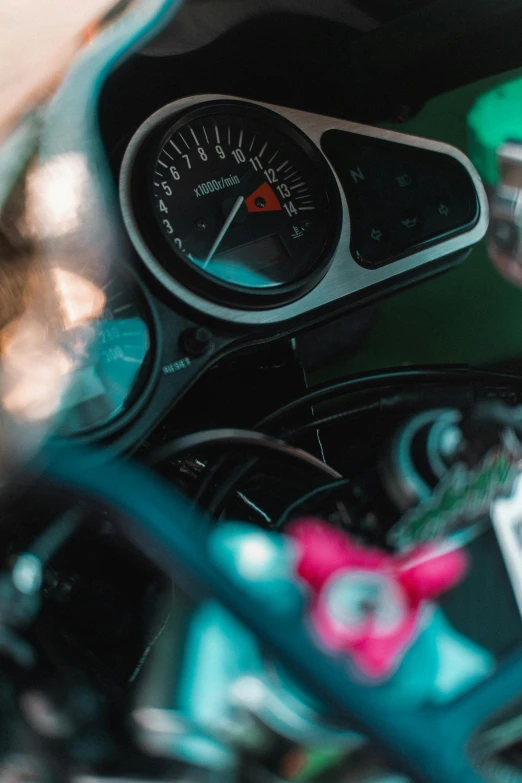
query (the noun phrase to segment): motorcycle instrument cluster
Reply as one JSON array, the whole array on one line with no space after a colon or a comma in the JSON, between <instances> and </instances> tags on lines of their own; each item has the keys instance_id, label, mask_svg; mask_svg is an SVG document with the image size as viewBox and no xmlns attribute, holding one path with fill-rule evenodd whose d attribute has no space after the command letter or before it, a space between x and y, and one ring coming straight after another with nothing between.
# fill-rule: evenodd
<instances>
[{"instance_id":1,"label":"motorcycle instrument cluster","mask_svg":"<svg viewBox=\"0 0 522 783\"><path fill-rule=\"evenodd\" d=\"M222 321L252 325L278 325L296 319L311 321L375 294L385 282L390 289L411 282L441 259L456 261L486 232L488 206L480 179L466 156L448 145L298 111L221 96L198 96L177 101L158 110L138 128L125 151L120 170L120 198L125 225L140 259L166 289L185 304Z\"/></svg>"},{"instance_id":2,"label":"motorcycle instrument cluster","mask_svg":"<svg viewBox=\"0 0 522 783\"><path fill-rule=\"evenodd\" d=\"M64 434L98 436L126 449L139 443L212 364L241 349L308 330L325 321L334 321L351 309L440 271L463 259L472 245L483 237L487 226L487 200L479 176L465 155L448 145L290 109L208 94L181 99L161 108L135 131L118 165L122 218L135 252L131 259L136 283L110 281L105 312L96 324L70 396Z\"/></svg>"}]
</instances>

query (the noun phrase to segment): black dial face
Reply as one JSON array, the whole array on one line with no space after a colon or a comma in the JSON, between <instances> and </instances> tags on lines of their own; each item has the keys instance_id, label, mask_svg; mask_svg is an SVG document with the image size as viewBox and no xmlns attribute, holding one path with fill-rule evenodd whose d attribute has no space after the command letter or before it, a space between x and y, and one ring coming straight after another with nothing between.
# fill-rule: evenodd
<instances>
[{"instance_id":1,"label":"black dial face","mask_svg":"<svg viewBox=\"0 0 522 783\"><path fill-rule=\"evenodd\" d=\"M62 435L84 435L117 422L135 406L151 378L152 370L152 339L146 305L138 291L127 280L115 275L104 285L105 307L97 320L70 330L66 333L68 346L75 359L74 364L75 368L68 391L62 400L63 412Z\"/></svg>"},{"instance_id":2,"label":"black dial face","mask_svg":"<svg viewBox=\"0 0 522 783\"><path fill-rule=\"evenodd\" d=\"M275 294L296 298L321 279L333 251L339 228L339 195L329 167L312 143L292 125L271 112L247 105L222 103L203 106L182 115L156 142L148 170L148 192L156 225L161 233L165 250L159 259L171 276L178 277L180 257L191 274L197 273L200 288L210 285L210 291L224 290L268 296Z\"/></svg>"}]
</instances>

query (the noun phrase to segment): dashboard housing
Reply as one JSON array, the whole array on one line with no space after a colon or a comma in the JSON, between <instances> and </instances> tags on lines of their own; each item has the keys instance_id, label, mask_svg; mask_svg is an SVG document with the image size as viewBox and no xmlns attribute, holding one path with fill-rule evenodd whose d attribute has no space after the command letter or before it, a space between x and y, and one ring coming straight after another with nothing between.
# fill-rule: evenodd
<instances>
[{"instance_id":1,"label":"dashboard housing","mask_svg":"<svg viewBox=\"0 0 522 783\"><path fill-rule=\"evenodd\" d=\"M445 270L466 257L471 246L484 236L488 223L488 204L485 192L477 172L463 153L448 145L379 128L260 102L247 102L269 109L297 126L310 139L330 167L340 194L342 209L342 224L340 238L326 274L314 288L299 299L283 306L255 310L226 306L202 297L167 274L154 257L141 234L132 209L130 186L134 158L142 141L154 126L184 109L212 101L244 101L240 97L217 94L204 94L182 98L162 107L143 122L131 139L127 136L125 149L121 143L114 149L112 158L113 170L120 179L120 202L123 220L134 251L131 261L140 283L148 294L156 325L156 373L148 387L146 402L142 400L134 415L131 410L120 428L115 424L108 433L96 432L84 439L104 440L117 450L129 450L137 447L210 367L230 356L251 353L264 344L273 343L275 356L284 340L342 318L351 312L405 287ZM447 156L460 167L472 184L477 200L477 219L460 231L430 243L387 264L368 269L355 259L351 249L352 221L348 198L335 169L321 150L324 134L333 130L347 134L347 140L355 135L411 149ZM205 329L207 344L200 353L187 352L187 336L200 328ZM350 329L350 323L343 322L343 329Z\"/></svg>"}]
</instances>

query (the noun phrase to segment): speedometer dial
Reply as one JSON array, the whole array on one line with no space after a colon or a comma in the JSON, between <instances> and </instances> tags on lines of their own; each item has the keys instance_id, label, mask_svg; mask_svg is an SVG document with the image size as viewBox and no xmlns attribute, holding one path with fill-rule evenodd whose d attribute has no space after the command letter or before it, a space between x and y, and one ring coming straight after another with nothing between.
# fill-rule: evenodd
<instances>
[{"instance_id":1,"label":"speedometer dial","mask_svg":"<svg viewBox=\"0 0 522 783\"><path fill-rule=\"evenodd\" d=\"M142 176L135 173L134 191L136 211L151 215L153 225L147 228L149 243L166 271L209 297L226 302L262 303L290 301L305 293L318 282L326 271L338 234L340 222L339 195L329 167L309 139L290 123L269 111L247 104L221 101L203 105L182 114L167 128L164 122L149 138L145 154L140 155Z\"/></svg>"},{"instance_id":2,"label":"speedometer dial","mask_svg":"<svg viewBox=\"0 0 522 783\"><path fill-rule=\"evenodd\" d=\"M115 275L109 279L104 287L106 306L98 319L70 330L64 335L64 347L74 358L74 368L69 389L62 401L63 417L62 435L89 435L94 432L107 431L112 425L121 426L125 415L135 412L137 406L152 378L153 354L152 333L149 325L151 317L143 294L123 276Z\"/></svg>"}]
</instances>

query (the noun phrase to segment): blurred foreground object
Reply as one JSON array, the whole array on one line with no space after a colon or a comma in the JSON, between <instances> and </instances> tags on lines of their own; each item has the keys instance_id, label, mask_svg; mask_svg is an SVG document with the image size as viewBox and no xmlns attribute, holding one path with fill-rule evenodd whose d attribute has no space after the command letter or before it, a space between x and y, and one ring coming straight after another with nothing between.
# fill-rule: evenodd
<instances>
[{"instance_id":1,"label":"blurred foreground object","mask_svg":"<svg viewBox=\"0 0 522 783\"><path fill-rule=\"evenodd\" d=\"M488 244L488 252L494 264L503 276L515 285L522 287L522 79L516 79L498 87L482 96L475 105L469 116L470 144L471 156L488 189L491 207L491 220Z\"/></svg>"},{"instance_id":2,"label":"blurred foreground object","mask_svg":"<svg viewBox=\"0 0 522 783\"><path fill-rule=\"evenodd\" d=\"M0 9L0 135L15 118L27 113L34 105L53 93L78 51L95 33L103 23L103 17L115 4L114 0L77 0L67 3L62 0L3 0Z\"/></svg>"},{"instance_id":3,"label":"blurred foreground object","mask_svg":"<svg viewBox=\"0 0 522 783\"><path fill-rule=\"evenodd\" d=\"M46 437L64 428L67 417L76 404L93 397L111 397L96 369L90 345L95 343L106 309L105 286L113 269L124 267L128 251L118 217L117 201L98 125L98 100L105 78L115 65L167 23L180 4L174 0L140 0L109 3L105 0L70 4L66 9L56 0L38 4L38 15L28 13L34 3L26 1L1 10L2 27L24 50L37 29L41 44L31 55L25 70L17 56L8 69L3 60L13 49L5 46L0 61L0 292L2 308L0 330L0 487L7 467L32 456ZM43 18L49 35L41 35ZM46 67L38 68L39 56Z\"/></svg>"}]
</instances>

